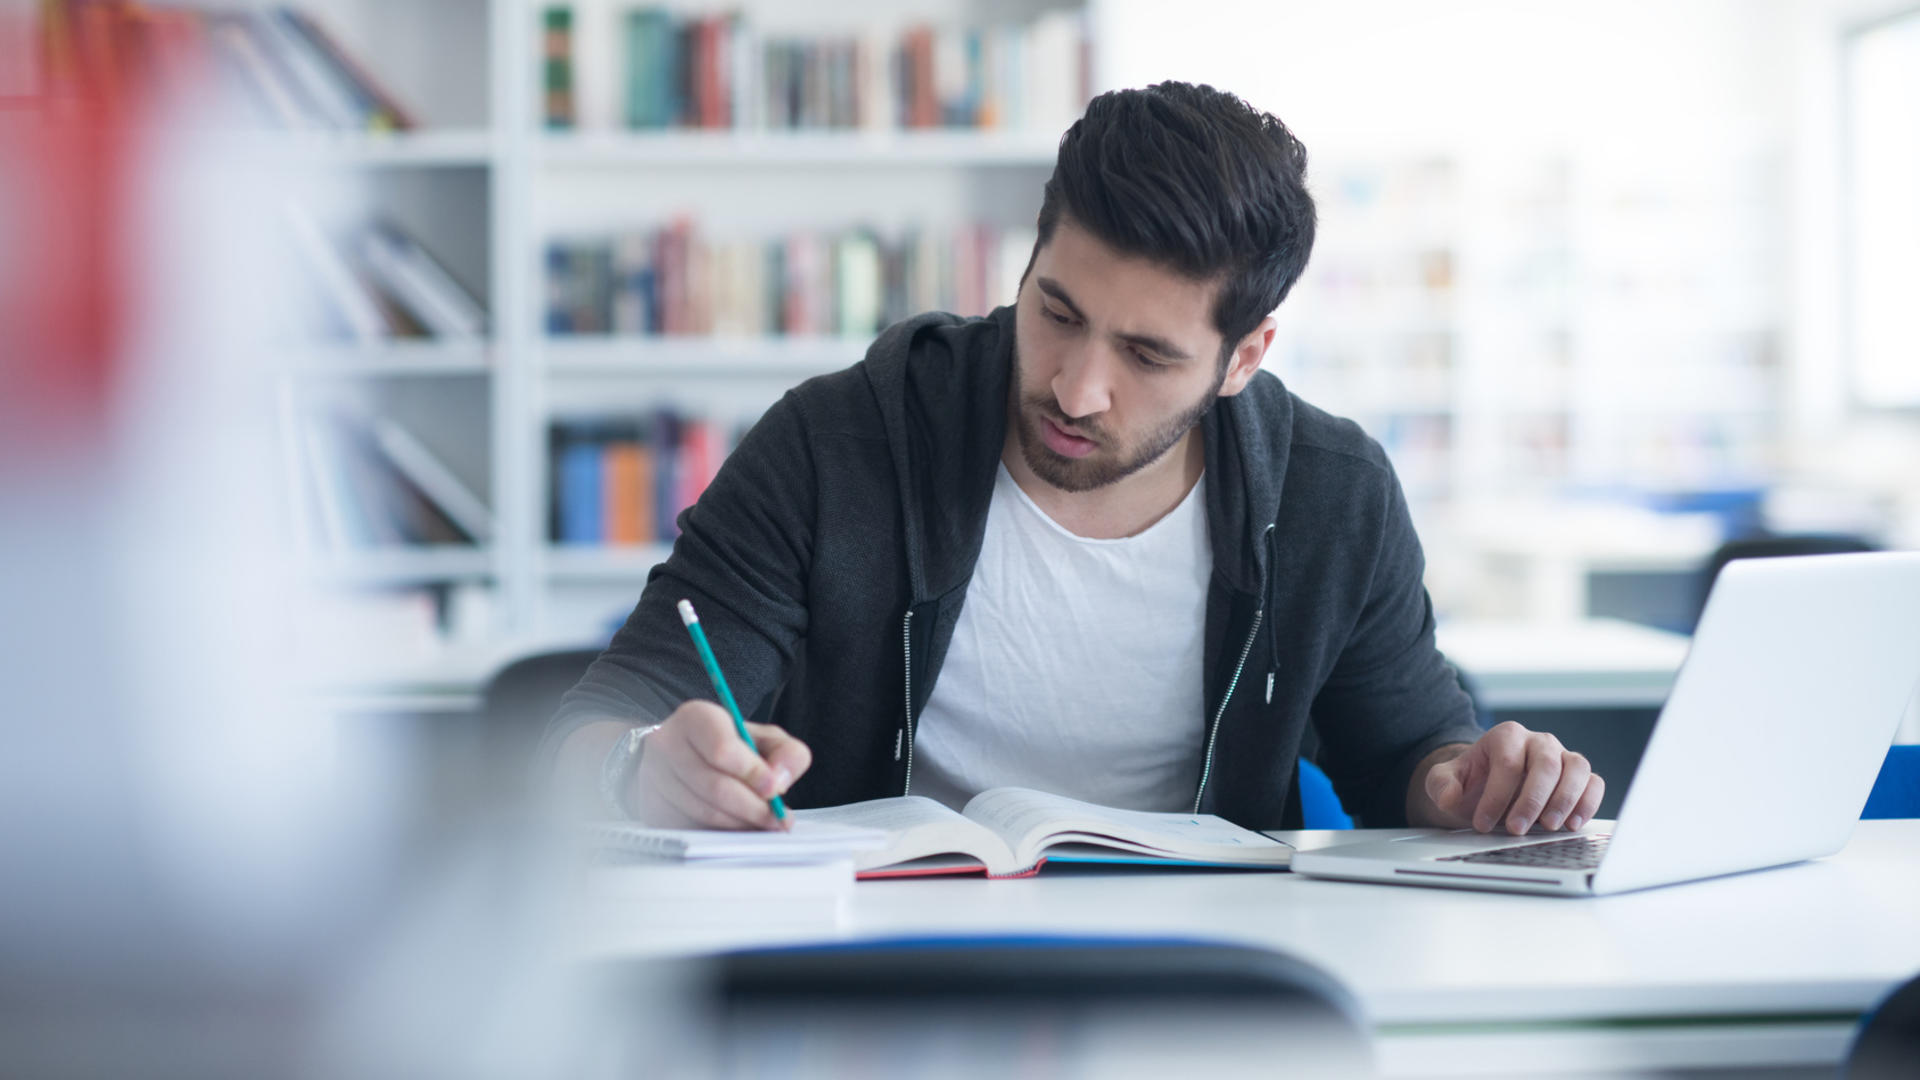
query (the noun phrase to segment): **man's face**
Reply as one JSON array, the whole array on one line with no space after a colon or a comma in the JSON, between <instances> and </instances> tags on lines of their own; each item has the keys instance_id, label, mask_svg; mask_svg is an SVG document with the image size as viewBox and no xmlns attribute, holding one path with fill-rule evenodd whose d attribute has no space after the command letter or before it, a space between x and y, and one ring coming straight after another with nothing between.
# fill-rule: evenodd
<instances>
[{"instance_id":1,"label":"man's face","mask_svg":"<svg viewBox=\"0 0 1920 1080\"><path fill-rule=\"evenodd\" d=\"M1063 214L1046 247L1039 251L1017 298L1014 429L1025 464L1043 481L1066 492L1084 492L1113 484L1160 460L1198 423L1221 390L1226 374L1219 361L1222 342L1210 319L1214 285L1193 281L1146 260L1120 255Z\"/></svg>"}]
</instances>

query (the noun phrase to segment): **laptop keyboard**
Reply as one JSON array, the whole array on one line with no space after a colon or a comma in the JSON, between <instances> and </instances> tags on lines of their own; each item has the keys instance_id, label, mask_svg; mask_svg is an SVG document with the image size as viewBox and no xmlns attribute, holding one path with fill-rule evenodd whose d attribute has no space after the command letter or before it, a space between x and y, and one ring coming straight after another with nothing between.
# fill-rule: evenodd
<instances>
[{"instance_id":1,"label":"laptop keyboard","mask_svg":"<svg viewBox=\"0 0 1920 1080\"><path fill-rule=\"evenodd\" d=\"M1591 869L1597 867L1610 839L1610 834L1582 834L1565 838L1465 854L1442 857L1435 861L1457 861L1470 863L1572 870Z\"/></svg>"}]
</instances>

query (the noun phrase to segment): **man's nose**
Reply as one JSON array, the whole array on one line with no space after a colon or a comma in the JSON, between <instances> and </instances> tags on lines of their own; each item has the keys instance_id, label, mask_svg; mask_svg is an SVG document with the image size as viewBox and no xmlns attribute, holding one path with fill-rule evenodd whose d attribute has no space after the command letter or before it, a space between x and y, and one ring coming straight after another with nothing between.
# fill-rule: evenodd
<instances>
[{"instance_id":1,"label":"man's nose","mask_svg":"<svg viewBox=\"0 0 1920 1080\"><path fill-rule=\"evenodd\" d=\"M1089 343L1071 351L1051 386L1060 409L1070 418L1077 419L1102 413L1110 409L1114 359L1109 355L1110 350L1101 345Z\"/></svg>"}]
</instances>

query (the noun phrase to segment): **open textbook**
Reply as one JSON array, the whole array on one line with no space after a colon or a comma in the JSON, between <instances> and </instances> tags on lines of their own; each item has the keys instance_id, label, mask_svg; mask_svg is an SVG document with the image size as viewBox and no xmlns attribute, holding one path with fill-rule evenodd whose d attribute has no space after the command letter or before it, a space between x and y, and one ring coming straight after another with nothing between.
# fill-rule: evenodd
<instances>
[{"instance_id":1,"label":"open textbook","mask_svg":"<svg viewBox=\"0 0 1920 1080\"><path fill-rule=\"evenodd\" d=\"M890 838L886 846L854 855L857 875L864 878L983 872L996 878L1035 874L1045 862L1141 863L1283 869L1291 863L1292 847L1212 815L1119 810L1028 789L1005 787L981 792L959 813L931 799L918 796L893 797L828 808L793 811L797 821L884 829Z\"/></svg>"}]
</instances>

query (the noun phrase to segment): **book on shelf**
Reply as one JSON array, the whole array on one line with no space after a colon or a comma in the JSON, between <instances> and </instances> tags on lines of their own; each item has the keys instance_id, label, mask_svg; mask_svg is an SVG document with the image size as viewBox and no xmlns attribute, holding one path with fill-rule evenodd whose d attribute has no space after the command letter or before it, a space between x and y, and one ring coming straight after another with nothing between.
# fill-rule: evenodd
<instances>
[{"instance_id":1,"label":"book on shelf","mask_svg":"<svg viewBox=\"0 0 1920 1080\"><path fill-rule=\"evenodd\" d=\"M710 239L686 218L664 226L611 237L554 239L546 246L546 325L549 335L692 335L737 338L832 335L866 337L901 319L931 309L978 316L1012 300L1036 237L1033 228L967 224L944 229L917 228L892 239L864 226L832 231L797 230L773 238Z\"/></svg>"},{"instance_id":2,"label":"book on shelf","mask_svg":"<svg viewBox=\"0 0 1920 1080\"><path fill-rule=\"evenodd\" d=\"M562 5L545 7L542 14L543 29L542 42L543 115L546 128L564 131L574 126L576 116L573 89L573 14L570 7Z\"/></svg>"},{"instance_id":3,"label":"book on shelf","mask_svg":"<svg viewBox=\"0 0 1920 1080\"><path fill-rule=\"evenodd\" d=\"M389 462L463 533L475 543L488 543L494 535L494 515L479 496L404 427L382 414L371 417L371 431L375 444Z\"/></svg>"},{"instance_id":4,"label":"book on shelf","mask_svg":"<svg viewBox=\"0 0 1920 1080\"><path fill-rule=\"evenodd\" d=\"M981 873L993 878L1034 875L1047 863L1104 863L1284 870L1290 865L1291 846L1209 814L1147 812L1116 809L1026 788L1004 787L980 792L959 813L925 796L890 797L828 808L792 811L797 823L858 826L884 830L890 839L883 849L855 855L856 873L865 878Z\"/></svg>"},{"instance_id":5,"label":"book on shelf","mask_svg":"<svg viewBox=\"0 0 1920 1080\"><path fill-rule=\"evenodd\" d=\"M285 416L281 422L298 426L297 434L286 441L287 452L301 456L300 464L288 471L296 486L290 498L311 501L312 512L295 511L295 520L309 531L301 538L305 546L328 551L430 545L471 545L489 540L495 531L491 510L434 454L390 418L352 416L343 410Z\"/></svg>"},{"instance_id":6,"label":"book on shelf","mask_svg":"<svg viewBox=\"0 0 1920 1080\"><path fill-rule=\"evenodd\" d=\"M381 285L436 337L455 340L478 340L486 328L486 314L478 301L426 249L405 232L386 222L374 222L360 231L359 240L362 257Z\"/></svg>"},{"instance_id":7,"label":"book on shelf","mask_svg":"<svg viewBox=\"0 0 1920 1080\"><path fill-rule=\"evenodd\" d=\"M479 342L487 330L485 307L418 240L390 222L375 221L354 226L339 236L328 230L299 204L290 200L283 205L297 263L311 281L316 299L316 328L322 337L343 338L366 345L390 339L429 337L448 341Z\"/></svg>"},{"instance_id":8,"label":"book on shelf","mask_svg":"<svg viewBox=\"0 0 1920 1080\"><path fill-rule=\"evenodd\" d=\"M571 5L547 6L543 58L549 104L563 76L569 98L617 101L619 120L633 130L887 130L900 128L1062 131L1080 115L1088 97L1086 22L1078 11L1044 12L1027 21L972 25L915 24L893 33L880 29L829 35L768 34L740 14L685 15L657 5L622 11L617 26L574 30ZM602 35L618 42L617 63L575 62L579 50L597 47ZM613 88L587 84L607 77L618 81ZM556 19L569 30L556 35Z\"/></svg>"},{"instance_id":9,"label":"book on shelf","mask_svg":"<svg viewBox=\"0 0 1920 1080\"><path fill-rule=\"evenodd\" d=\"M560 421L550 431L552 508L549 533L558 544L585 546L625 546L669 542L677 536L677 516L698 500L719 469L730 447L729 433L716 421L663 408L641 418Z\"/></svg>"},{"instance_id":10,"label":"book on shelf","mask_svg":"<svg viewBox=\"0 0 1920 1080\"><path fill-rule=\"evenodd\" d=\"M100 2L96 0L56 0L41 6L41 50L56 93L72 83L101 93L144 101L200 100L208 91L260 124L280 129L383 132L414 129L415 117L314 16L287 5L249 9Z\"/></svg>"},{"instance_id":11,"label":"book on shelf","mask_svg":"<svg viewBox=\"0 0 1920 1080\"><path fill-rule=\"evenodd\" d=\"M319 302L319 319L337 333L361 343L373 343L393 333L388 314L379 303L370 284L347 260L339 247L312 216L296 202L283 203L283 210L301 267L307 272Z\"/></svg>"}]
</instances>

